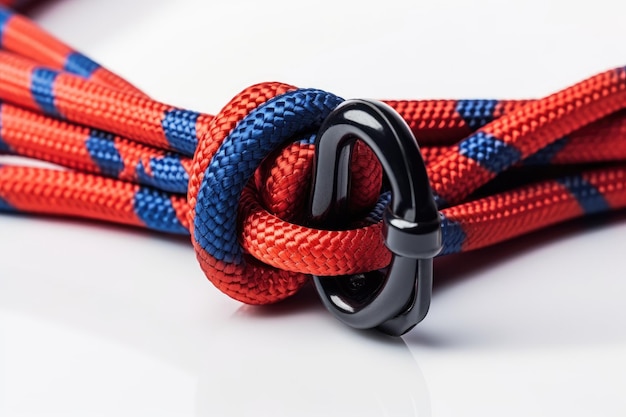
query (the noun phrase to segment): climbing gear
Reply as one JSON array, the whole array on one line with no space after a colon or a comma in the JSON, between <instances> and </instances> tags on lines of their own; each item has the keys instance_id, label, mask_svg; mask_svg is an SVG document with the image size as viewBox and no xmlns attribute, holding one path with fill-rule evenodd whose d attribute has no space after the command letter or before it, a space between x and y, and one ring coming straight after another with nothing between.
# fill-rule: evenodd
<instances>
[{"instance_id":1,"label":"climbing gear","mask_svg":"<svg viewBox=\"0 0 626 417\"><path fill-rule=\"evenodd\" d=\"M44 160L68 168L59 170L10 165L0 165L0 211L77 216L143 227L166 233L190 234L201 268L217 288L236 299L251 304L273 303L292 295L314 275L319 277L367 274L388 267L393 255L429 257L419 251L432 246L406 247L396 242L415 241L396 229L411 228L421 217L386 220L386 243L382 233L384 206L407 189L388 191L398 173L385 166L386 180L378 159L393 158L386 152L376 155L362 142L355 143L349 166L350 191L336 214L342 219L341 230L317 229L304 213L310 189L316 132L344 100L330 93L273 82L255 85L242 91L215 116L170 106L153 100L131 84L50 35L23 16L0 7L0 152ZM573 218L626 207L626 68L618 68L597 75L540 100L514 101L474 100L385 101L400 115L419 142L441 226L442 255L477 249ZM411 327L410 323L388 328L384 323L416 313L418 322L427 303L421 298L429 284L419 276L402 278L419 288L380 310L385 313L357 327L379 326L395 335ZM401 161L407 170L421 170L414 150ZM383 289L373 288L375 295L397 286L393 266ZM429 197L415 202L417 210L430 210ZM375 282L345 277L348 287ZM384 112L388 121L395 118L377 104L369 110ZM331 293L320 278L323 297ZM342 152L344 166L349 152ZM359 137L371 146L369 137Z\"/></svg>"},{"instance_id":2,"label":"climbing gear","mask_svg":"<svg viewBox=\"0 0 626 417\"><path fill-rule=\"evenodd\" d=\"M335 277L314 277L315 285L326 307L342 321L356 328L377 328L391 335L402 335L422 320L428 311L432 291L433 259L441 249L441 231L439 215L429 184L425 166L416 141L408 126L393 109L383 103L361 100L343 102L327 117L318 134L315 144L315 155L309 216L313 224L328 224L329 216L335 228L350 224L350 219L340 215L348 213L346 205L349 198L350 164L352 150L357 139L368 145L380 161L385 173L392 197L384 212L382 233L387 247L394 254L386 272L379 271Z\"/></svg>"}]
</instances>

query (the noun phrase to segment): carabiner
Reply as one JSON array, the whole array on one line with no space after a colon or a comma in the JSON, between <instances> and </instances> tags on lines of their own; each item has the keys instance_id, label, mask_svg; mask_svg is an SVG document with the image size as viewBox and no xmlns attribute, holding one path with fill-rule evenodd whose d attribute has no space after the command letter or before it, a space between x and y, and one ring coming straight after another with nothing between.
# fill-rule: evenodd
<instances>
[{"instance_id":1,"label":"carabiner","mask_svg":"<svg viewBox=\"0 0 626 417\"><path fill-rule=\"evenodd\" d=\"M380 102L367 100L349 100L337 107L325 120L316 138L315 147L314 180L309 203L309 213L312 224L330 227L348 224L346 207L350 190L350 160L355 141L360 140L370 147L381 162L391 194L391 201L383 216L383 234L386 245L394 255L387 270L337 277L314 276L315 286L326 308L344 323L356 328L376 328L390 335L399 336L410 330L425 317L429 308L432 291L433 271L433 259L442 247L440 218L429 183L424 162L416 140L406 123L392 108Z\"/></svg>"}]
</instances>

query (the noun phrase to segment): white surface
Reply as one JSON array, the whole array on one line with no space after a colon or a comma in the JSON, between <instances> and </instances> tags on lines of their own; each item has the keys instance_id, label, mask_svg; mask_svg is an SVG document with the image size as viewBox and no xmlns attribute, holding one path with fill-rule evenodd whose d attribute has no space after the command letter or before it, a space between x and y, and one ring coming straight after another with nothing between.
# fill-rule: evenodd
<instances>
[{"instance_id":1,"label":"white surface","mask_svg":"<svg viewBox=\"0 0 626 417\"><path fill-rule=\"evenodd\" d=\"M215 290L202 275L188 242L101 223L0 215L0 416L237 416L241 415L436 416L623 416L626 412L626 285L624 260L626 216L619 215L598 221L561 226L490 249L437 262L437 284L429 317L404 339L393 340L343 327L325 312L310 289L280 305L261 308L243 307ZM280 80L302 86L324 88L346 97L411 98L464 97L531 97L544 95L604 69L625 64L623 19L625 2L471 1L298 2L288 1L175 1L66 0L43 6L36 17L45 27L165 102L213 113L245 86L259 81Z\"/></svg>"}]
</instances>

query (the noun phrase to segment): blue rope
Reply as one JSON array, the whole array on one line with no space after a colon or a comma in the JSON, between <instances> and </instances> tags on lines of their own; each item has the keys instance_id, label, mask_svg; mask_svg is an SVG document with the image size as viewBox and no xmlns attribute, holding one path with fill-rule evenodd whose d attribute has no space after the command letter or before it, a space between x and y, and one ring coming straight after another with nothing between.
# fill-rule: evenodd
<instances>
[{"instance_id":1,"label":"blue rope","mask_svg":"<svg viewBox=\"0 0 626 417\"><path fill-rule=\"evenodd\" d=\"M208 167L198 193L193 233L194 239L206 252L217 260L237 264L242 263L242 251L237 239L237 210L241 193L262 160L286 141L306 140L306 133L318 128L331 111L344 100L334 95L317 89L300 89L273 98L249 113L244 119L240 121L215 154Z\"/></svg>"}]
</instances>

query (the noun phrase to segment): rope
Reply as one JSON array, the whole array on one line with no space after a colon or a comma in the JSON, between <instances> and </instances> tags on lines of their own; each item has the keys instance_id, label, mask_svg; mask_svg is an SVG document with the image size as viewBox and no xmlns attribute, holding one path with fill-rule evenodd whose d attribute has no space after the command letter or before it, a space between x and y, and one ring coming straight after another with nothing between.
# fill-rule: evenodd
<instances>
[{"instance_id":1,"label":"rope","mask_svg":"<svg viewBox=\"0 0 626 417\"><path fill-rule=\"evenodd\" d=\"M27 18L0 7L0 152L49 161L67 169L57 170L11 165L0 166L0 211L82 217L142 227L164 233L189 234L202 269L215 286L232 297L250 304L272 303L294 294L307 280L307 275L340 275L380 269L391 260L380 233L382 209L390 198L384 190L380 165L367 147L358 144L352 163L352 189L349 206L355 220L348 230L331 231L308 228L302 213L309 190L315 132L328 114L343 100L327 92L276 83L262 83L243 90L215 116L174 107L153 100L126 81L43 31ZM626 207L626 69L606 71L542 99L522 101L465 100L387 101L407 122L420 143L442 220L444 255L480 248L573 218Z\"/></svg>"}]
</instances>

